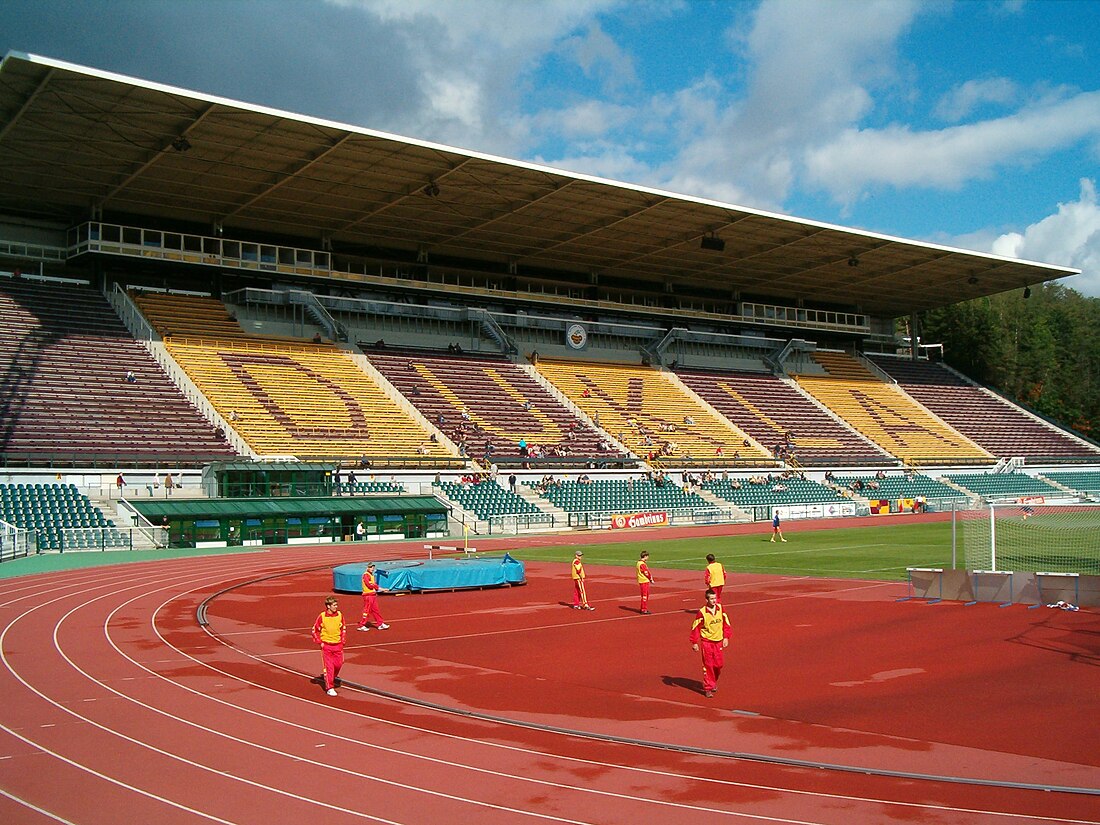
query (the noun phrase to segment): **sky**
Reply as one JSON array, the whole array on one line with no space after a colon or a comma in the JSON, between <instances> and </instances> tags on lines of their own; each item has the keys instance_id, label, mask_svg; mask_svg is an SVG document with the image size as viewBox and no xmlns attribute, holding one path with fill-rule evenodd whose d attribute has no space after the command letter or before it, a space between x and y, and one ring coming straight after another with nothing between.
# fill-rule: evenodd
<instances>
[{"instance_id":1,"label":"sky","mask_svg":"<svg viewBox=\"0 0 1100 825\"><path fill-rule=\"evenodd\" d=\"M0 51L27 52L268 107L645 186L891 235L1082 269L1061 283L1086 295L1100 297L1100 0L742 0L170 0L5 0L0 5Z\"/></svg>"}]
</instances>

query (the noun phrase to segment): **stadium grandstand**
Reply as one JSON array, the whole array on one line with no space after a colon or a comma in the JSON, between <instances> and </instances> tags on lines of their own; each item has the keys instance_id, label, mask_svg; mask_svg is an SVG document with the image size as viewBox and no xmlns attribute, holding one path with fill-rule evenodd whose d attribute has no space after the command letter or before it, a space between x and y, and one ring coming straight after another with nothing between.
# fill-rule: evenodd
<instances>
[{"instance_id":1,"label":"stadium grandstand","mask_svg":"<svg viewBox=\"0 0 1100 825\"><path fill-rule=\"evenodd\" d=\"M193 92L13 51L0 64L0 434L3 553L114 547L344 540L358 535L414 538L613 525L615 516L658 513L670 524L905 511L982 500L1088 498L1097 495L1100 446L931 359L919 341L918 312L1074 274L1076 270L906 240L524 163ZM895 332L899 318L907 319L915 345Z\"/></svg>"}]
</instances>

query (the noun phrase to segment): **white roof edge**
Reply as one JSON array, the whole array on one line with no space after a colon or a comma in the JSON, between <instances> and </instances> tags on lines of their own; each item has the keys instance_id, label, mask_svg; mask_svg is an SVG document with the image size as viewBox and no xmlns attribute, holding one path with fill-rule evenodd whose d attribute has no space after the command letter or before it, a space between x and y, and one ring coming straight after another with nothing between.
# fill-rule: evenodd
<instances>
[{"instance_id":1,"label":"white roof edge","mask_svg":"<svg viewBox=\"0 0 1100 825\"><path fill-rule=\"evenodd\" d=\"M137 86L173 95L177 95L266 115L410 144L441 151L597 184L626 189L662 197L745 213L801 225L862 236L871 239L978 257L989 260L1022 265L1063 272L1068 276L1082 273L1079 269L910 239L718 201L622 181L618 181L423 140L246 102L160 83L39 55L9 49L3 60L14 59Z\"/></svg>"}]
</instances>

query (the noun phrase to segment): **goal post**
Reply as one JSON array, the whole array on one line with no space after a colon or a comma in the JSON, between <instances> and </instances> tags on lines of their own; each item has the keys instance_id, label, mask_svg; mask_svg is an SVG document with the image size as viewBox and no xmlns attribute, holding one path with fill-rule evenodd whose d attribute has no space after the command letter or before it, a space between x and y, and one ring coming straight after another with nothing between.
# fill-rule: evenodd
<instances>
[{"instance_id":1,"label":"goal post","mask_svg":"<svg viewBox=\"0 0 1100 825\"><path fill-rule=\"evenodd\" d=\"M1082 502L1051 504L1022 501L1008 503L991 503L975 509L954 511L954 532L966 570L1031 572L1100 575L1100 503Z\"/></svg>"}]
</instances>

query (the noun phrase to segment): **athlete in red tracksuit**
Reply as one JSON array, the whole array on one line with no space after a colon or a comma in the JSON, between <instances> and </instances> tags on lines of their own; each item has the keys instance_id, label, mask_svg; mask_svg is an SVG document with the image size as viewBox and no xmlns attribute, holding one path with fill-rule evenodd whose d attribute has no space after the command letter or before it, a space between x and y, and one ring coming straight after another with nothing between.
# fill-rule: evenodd
<instances>
[{"instance_id":1,"label":"athlete in red tracksuit","mask_svg":"<svg viewBox=\"0 0 1100 825\"><path fill-rule=\"evenodd\" d=\"M312 629L312 640L321 647L324 670L323 677L326 691L329 696L336 696L335 681L341 670L344 658L343 651L346 635L346 628L335 597L327 597L325 601L325 609L317 618Z\"/></svg>"},{"instance_id":2,"label":"athlete in red tracksuit","mask_svg":"<svg viewBox=\"0 0 1100 825\"><path fill-rule=\"evenodd\" d=\"M731 626L728 618L713 589L708 589L705 594L706 603L697 613L693 622L689 639L693 650L701 651L703 667L703 685L704 695L709 698L717 689L717 684L724 662L724 649L728 646L731 633Z\"/></svg>"},{"instance_id":3,"label":"athlete in red tracksuit","mask_svg":"<svg viewBox=\"0 0 1100 825\"><path fill-rule=\"evenodd\" d=\"M382 618L378 606L377 599L380 589L375 572L376 568L373 563L368 563L362 578L362 588L363 606L361 618L356 629L360 631L368 631L372 622L376 625L379 630L384 630L389 628Z\"/></svg>"},{"instance_id":4,"label":"athlete in red tracksuit","mask_svg":"<svg viewBox=\"0 0 1100 825\"><path fill-rule=\"evenodd\" d=\"M640 558L636 565L637 577L640 593L640 614L649 614L648 605L650 586L653 581L653 577L647 563L649 553L646 551L641 551Z\"/></svg>"},{"instance_id":5,"label":"athlete in red tracksuit","mask_svg":"<svg viewBox=\"0 0 1100 825\"><path fill-rule=\"evenodd\" d=\"M589 605L585 587L585 573L582 560L583 552L577 549L571 567L571 576L574 588L573 603L572 608L578 610L594 610L595 608Z\"/></svg>"},{"instance_id":6,"label":"athlete in red tracksuit","mask_svg":"<svg viewBox=\"0 0 1100 825\"><path fill-rule=\"evenodd\" d=\"M722 564L716 561L713 553L706 556L707 565L705 570L704 581L706 587L715 591L717 602L721 604L721 597L725 582L724 569Z\"/></svg>"}]
</instances>

